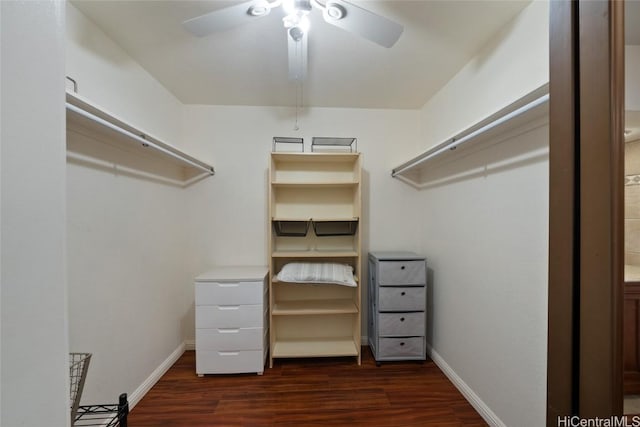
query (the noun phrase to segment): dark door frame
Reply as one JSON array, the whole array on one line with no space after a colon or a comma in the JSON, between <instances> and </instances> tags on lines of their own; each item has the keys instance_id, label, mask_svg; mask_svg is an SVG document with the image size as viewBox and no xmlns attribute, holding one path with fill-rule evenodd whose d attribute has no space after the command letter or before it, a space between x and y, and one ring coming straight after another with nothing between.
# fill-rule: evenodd
<instances>
[{"instance_id":1,"label":"dark door frame","mask_svg":"<svg viewBox=\"0 0 640 427\"><path fill-rule=\"evenodd\" d=\"M550 11L550 160L548 369L547 426L557 426L558 417L573 415L588 418L622 415L622 300L624 245L623 211L624 195L623 132L624 106L624 2L619 0L594 0L578 1L552 0Z\"/></svg>"}]
</instances>

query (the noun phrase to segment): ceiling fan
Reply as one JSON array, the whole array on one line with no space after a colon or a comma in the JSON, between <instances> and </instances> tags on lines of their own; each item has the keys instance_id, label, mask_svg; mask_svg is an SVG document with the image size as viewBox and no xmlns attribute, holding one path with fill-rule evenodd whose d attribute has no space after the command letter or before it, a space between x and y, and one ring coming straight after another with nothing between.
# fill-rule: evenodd
<instances>
[{"instance_id":1,"label":"ceiling fan","mask_svg":"<svg viewBox=\"0 0 640 427\"><path fill-rule=\"evenodd\" d=\"M307 37L309 29L308 14L313 10L321 11L324 19L328 23L358 35L377 44L388 48L393 46L403 32L403 26L382 16L343 0L253 0L211 12L188 20L183 22L184 28L195 35L202 37L215 32L223 31L268 15L274 9L281 6L286 16L282 19L287 32L289 63L289 78L293 80L302 80L306 77L307 59Z\"/></svg>"}]
</instances>

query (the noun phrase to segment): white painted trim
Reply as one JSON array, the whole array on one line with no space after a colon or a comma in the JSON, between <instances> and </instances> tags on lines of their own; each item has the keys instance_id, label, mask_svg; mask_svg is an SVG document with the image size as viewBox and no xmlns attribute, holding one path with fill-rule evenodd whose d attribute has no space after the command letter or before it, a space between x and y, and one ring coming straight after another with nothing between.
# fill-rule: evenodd
<instances>
[{"instance_id":1,"label":"white painted trim","mask_svg":"<svg viewBox=\"0 0 640 427\"><path fill-rule=\"evenodd\" d=\"M456 373L436 351L427 344L427 352L433 361L441 370L474 408L491 427L507 427L500 419L482 400Z\"/></svg>"},{"instance_id":2,"label":"white painted trim","mask_svg":"<svg viewBox=\"0 0 640 427\"><path fill-rule=\"evenodd\" d=\"M194 351L196 347L195 346L195 338L190 338L192 339L187 339L184 341L185 347L185 351Z\"/></svg>"},{"instance_id":3,"label":"white painted trim","mask_svg":"<svg viewBox=\"0 0 640 427\"><path fill-rule=\"evenodd\" d=\"M129 408L133 409L136 405L162 377L169 369L180 357L184 353L186 346L185 342L183 342L162 362L140 386L132 393L128 396Z\"/></svg>"}]
</instances>

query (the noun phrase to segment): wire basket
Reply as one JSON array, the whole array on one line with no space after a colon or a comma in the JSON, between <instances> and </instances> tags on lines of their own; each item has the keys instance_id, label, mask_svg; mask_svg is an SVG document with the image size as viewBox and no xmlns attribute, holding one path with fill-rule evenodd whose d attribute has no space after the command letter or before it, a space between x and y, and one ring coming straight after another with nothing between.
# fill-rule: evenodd
<instances>
[{"instance_id":1,"label":"wire basket","mask_svg":"<svg viewBox=\"0 0 640 427\"><path fill-rule=\"evenodd\" d=\"M77 413L83 390L89 364L91 357L91 353L69 353L70 385L70 398L71 420L75 419Z\"/></svg>"},{"instance_id":2,"label":"wire basket","mask_svg":"<svg viewBox=\"0 0 640 427\"><path fill-rule=\"evenodd\" d=\"M124 393L119 396L119 404L99 405L79 406L77 413L73 422L73 427L87 427L91 426L104 427L128 427L128 415L129 409L127 395L128 394Z\"/></svg>"}]
</instances>

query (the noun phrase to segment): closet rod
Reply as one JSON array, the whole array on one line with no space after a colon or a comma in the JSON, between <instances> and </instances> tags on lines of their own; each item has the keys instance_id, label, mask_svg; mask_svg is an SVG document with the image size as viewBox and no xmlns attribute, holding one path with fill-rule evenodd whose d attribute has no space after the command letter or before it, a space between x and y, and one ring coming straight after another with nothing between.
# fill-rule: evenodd
<instances>
[{"instance_id":1,"label":"closet rod","mask_svg":"<svg viewBox=\"0 0 640 427\"><path fill-rule=\"evenodd\" d=\"M470 133L459 138L455 137L427 151L410 161L392 170L392 178L414 167L447 151L454 150L465 143L498 126L507 122L512 119L522 115L531 110L549 101L549 95L546 94L498 118Z\"/></svg>"},{"instance_id":2,"label":"closet rod","mask_svg":"<svg viewBox=\"0 0 640 427\"><path fill-rule=\"evenodd\" d=\"M95 115L67 102L66 104L66 108L80 115L128 137L141 144L145 147L151 147L171 157L181 161L206 172L211 175L215 174L214 168L204 163L172 151L138 135L135 134Z\"/></svg>"}]
</instances>

